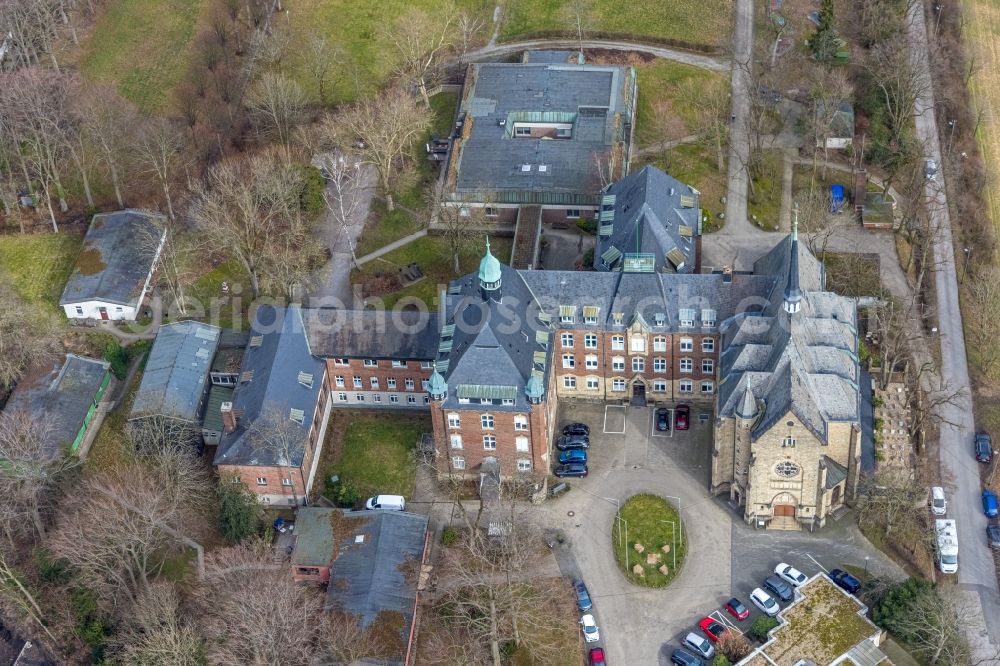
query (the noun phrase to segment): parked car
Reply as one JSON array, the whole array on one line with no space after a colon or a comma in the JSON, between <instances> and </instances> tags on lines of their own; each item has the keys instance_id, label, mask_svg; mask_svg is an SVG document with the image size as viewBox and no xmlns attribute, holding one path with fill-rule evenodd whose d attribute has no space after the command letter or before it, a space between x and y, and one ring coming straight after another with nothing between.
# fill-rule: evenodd
<instances>
[{"instance_id":1,"label":"parked car","mask_svg":"<svg viewBox=\"0 0 1000 666\"><path fill-rule=\"evenodd\" d=\"M669 431L670 425L669 410L665 408L660 408L656 410L656 429L662 432Z\"/></svg>"},{"instance_id":2,"label":"parked car","mask_svg":"<svg viewBox=\"0 0 1000 666\"><path fill-rule=\"evenodd\" d=\"M794 598L794 594L791 587L780 578L773 575L767 577L764 582L764 587L783 601L788 602Z\"/></svg>"},{"instance_id":3,"label":"parked car","mask_svg":"<svg viewBox=\"0 0 1000 666\"><path fill-rule=\"evenodd\" d=\"M583 581L579 579L575 579L573 583L577 599L577 604L580 611L585 613L591 611L593 604L589 592Z\"/></svg>"},{"instance_id":4,"label":"parked car","mask_svg":"<svg viewBox=\"0 0 1000 666\"><path fill-rule=\"evenodd\" d=\"M582 616L580 622L586 643L596 642L600 640L599 630L594 618L593 615L587 614Z\"/></svg>"},{"instance_id":5,"label":"parked car","mask_svg":"<svg viewBox=\"0 0 1000 666\"><path fill-rule=\"evenodd\" d=\"M775 567L774 571L780 578L793 587L798 587L804 584L808 579L804 574L790 565L785 563L781 563Z\"/></svg>"},{"instance_id":6,"label":"parked car","mask_svg":"<svg viewBox=\"0 0 1000 666\"><path fill-rule=\"evenodd\" d=\"M606 666L605 654L603 649L598 647L590 649L589 656L589 662L590 666Z\"/></svg>"},{"instance_id":7,"label":"parked car","mask_svg":"<svg viewBox=\"0 0 1000 666\"><path fill-rule=\"evenodd\" d=\"M755 588L751 593L751 602L767 615L772 616L776 615L780 611L780 607L773 597L760 588Z\"/></svg>"},{"instance_id":8,"label":"parked car","mask_svg":"<svg viewBox=\"0 0 1000 666\"><path fill-rule=\"evenodd\" d=\"M704 666L703 660L688 652L682 649L675 649L671 655L671 663L677 666Z\"/></svg>"},{"instance_id":9,"label":"parked car","mask_svg":"<svg viewBox=\"0 0 1000 666\"><path fill-rule=\"evenodd\" d=\"M745 620L749 615L749 611L745 605L737 598L733 597L727 602L725 606L726 611L732 616L739 621Z\"/></svg>"},{"instance_id":10,"label":"parked car","mask_svg":"<svg viewBox=\"0 0 1000 666\"><path fill-rule=\"evenodd\" d=\"M992 439L988 432L978 432L975 437L975 450L976 460L981 463L990 463L992 458Z\"/></svg>"},{"instance_id":11,"label":"parked car","mask_svg":"<svg viewBox=\"0 0 1000 666\"><path fill-rule=\"evenodd\" d=\"M566 436L575 435L580 435L589 436L590 432L590 428L585 424L576 422L565 425L561 433Z\"/></svg>"},{"instance_id":12,"label":"parked car","mask_svg":"<svg viewBox=\"0 0 1000 666\"><path fill-rule=\"evenodd\" d=\"M931 500L930 504L932 513L936 515L945 515L947 510L947 503L943 488L937 486L931 488Z\"/></svg>"},{"instance_id":13,"label":"parked car","mask_svg":"<svg viewBox=\"0 0 1000 666\"><path fill-rule=\"evenodd\" d=\"M405 510L405 497L397 495L379 495L369 498L366 502L364 507L368 510L385 509L403 511Z\"/></svg>"},{"instance_id":14,"label":"parked car","mask_svg":"<svg viewBox=\"0 0 1000 666\"><path fill-rule=\"evenodd\" d=\"M699 635L693 632L689 632L684 639L683 644L705 659L711 659L716 651L710 641Z\"/></svg>"},{"instance_id":15,"label":"parked car","mask_svg":"<svg viewBox=\"0 0 1000 666\"><path fill-rule=\"evenodd\" d=\"M711 617L705 617L699 622L698 626L712 642L716 642L729 630L725 625Z\"/></svg>"},{"instance_id":16,"label":"parked car","mask_svg":"<svg viewBox=\"0 0 1000 666\"><path fill-rule=\"evenodd\" d=\"M569 449L565 451L562 451L559 455L558 461L562 464L578 462L579 463L586 463L588 459L587 449Z\"/></svg>"},{"instance_id":17,"label":"parked car","mask_svg":"<svg viewBox=\"0 0 1000 666\"><path fill-rule=\"evenodd\" d=\"M573 462L573 463L562 464L555 467L553 474L558 477L575 477L582 478L590 474L586 463Z\"/></svg>"},{"instance_id":18,"label":"parked car","mask_svg":"<svg viewBox=\"0 0 1000 666\"><path fill-rule=\"evenodd\" d=\"M924 172L927 179L932 181L936 180L938 169L937 162L933 159L926 159L925 161Z\"/></svg>"},{"instance_id":19,"label":"parked car","mask_svg":"<svg viewBox=\"0 0 1000 666\"><path fill-rule=\"evenodd\" d=\"M589 437L582 435L573 435L569 436L563 436L558 438L556 444L557 450L564 451L571 449L586 449L590 447Z\"/></svg>"},{"instance_id":20,"label":"parked car","mask_svg":"<svg viewBox=\"0 0 1000 666\"><path fill-rule=\"evenodd\" d=\"M678 404L675 410L675 430L688 430L690 425L690 406L685 404Z\"/></svg>"},{"instance_id":21,"label":"parked car","mask_svg":"<svg viewBox=\"0 0 1000 666\"><path fill-rule=\"evenodd\" d=\"M982 492L982 501L984 513L988 517L997 517L998 513L998 499L996 493L988 489L984 489Z\"/></svg>"},{"instance_id":22,"label":"parked car","mask_svg":"<svg viewBox=\"0 0 1000 666\"><path fill-rule=\"evenodd\" d=\"M828 574L831 580L840 587L851 594L857 593L861 587L861 582L856 578L847 572L840 569L833 569Z\"/></svg>"},{"instance_id":23,"label":"parked car","mask_svg":"<svg viewBox=\"0 0 1000 666\"><path fill-rule=\"evenodd\" d=\"M988 525L986 529L988 545L992 548L1000 548L1000 526L994 525Z\"/></svg>"}]
</instances>

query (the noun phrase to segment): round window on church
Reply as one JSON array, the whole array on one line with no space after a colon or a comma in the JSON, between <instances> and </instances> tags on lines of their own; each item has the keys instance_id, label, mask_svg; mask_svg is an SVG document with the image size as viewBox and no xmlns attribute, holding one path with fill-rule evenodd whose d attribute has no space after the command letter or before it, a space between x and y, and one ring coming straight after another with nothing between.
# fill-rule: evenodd
<instances>
[{"instance_id":1,"label":"round window on church","mask_svg":"<svg viewBox=\"0 0 1000 666\"><path fill-rule=\"evenodd\" d=\"M798 474L799 470L798 466L791 461L786 460L778 463L775 468L776 474L782 477L789 478L796 476Z\"/></svg>"}]
</instances>

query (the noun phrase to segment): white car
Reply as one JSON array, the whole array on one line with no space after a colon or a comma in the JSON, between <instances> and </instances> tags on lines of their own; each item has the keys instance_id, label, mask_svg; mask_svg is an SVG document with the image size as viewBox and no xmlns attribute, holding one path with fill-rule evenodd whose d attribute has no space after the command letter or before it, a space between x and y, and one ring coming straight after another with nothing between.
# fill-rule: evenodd
<instances>
[{"instance_id":1,"label":"white car","mask_svg":"<svg viewBox=\"0 0 1000 666\"><path fill-rule=\"evenodd\" d=\"M769 616L776 616L780 610L780 607L774 598L770 596L767 592L760 588L755 588L752 592L750 596L752 603Z\"/></svg>"},{"instance_id":2,"label":"white car","mask_svg":"<svg viewBox=\"0 0 1000 666\"><path fill-rule=\"evenodd\" d=\"M781 563L775 567L774 572L777 575L783 580L793 587L798 587L804 584L808 579L804 574L790 565L785 563Z\"/></svg>"},{"instance_id":3,"label":"white car","mask_svg":"<svg viewBox=\"0 0 1000 666\"><path fill-rule=\"evenodd\" d=\"M698 654L706 659L711 659L715 652L714 648L708 639L690 631L684 639L684 644Z\"/></svg>"},{"instance_id":4,"label":"white car","mask_svg":"<svg viewBox=\"0 0 1000 666\"><path fill-rule=\"evenodd\" d=\"M941 487L932 487L931 492L931 509L933 514L938 515L945 515L947 512L947 502L945 496L944 489Z\"/></svg>"},{"instance_id":5,"label":"white car","mask_svg":"<svg viewBox=\"0 0 1000 666\"><path fill-rule=\"evenodd\" d=\"M580 622L584 635L585 641L588 643L596 642L600 640L599 630L594 618L591 614L582 615Z\"/></svg>"}]
</instances>

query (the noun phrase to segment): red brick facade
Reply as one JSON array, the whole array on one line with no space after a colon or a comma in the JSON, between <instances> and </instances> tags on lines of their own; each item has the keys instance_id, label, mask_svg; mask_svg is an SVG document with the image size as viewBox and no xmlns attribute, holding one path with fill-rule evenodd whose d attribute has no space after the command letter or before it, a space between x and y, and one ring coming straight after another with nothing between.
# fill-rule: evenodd
<instances>
[{"instance_id":1,"label":"red brick facade","mask_svg":"<svg viewBox=\"0 0 1000 666\"><path fill-rule=\"evenodd\" d=\"M334 407L364 408L369 407L420 409L428 409L425 384L434 370L431 362L418 360L396 361L384 359L326 358L328 385Z\"/></svg>"}]
</instances>

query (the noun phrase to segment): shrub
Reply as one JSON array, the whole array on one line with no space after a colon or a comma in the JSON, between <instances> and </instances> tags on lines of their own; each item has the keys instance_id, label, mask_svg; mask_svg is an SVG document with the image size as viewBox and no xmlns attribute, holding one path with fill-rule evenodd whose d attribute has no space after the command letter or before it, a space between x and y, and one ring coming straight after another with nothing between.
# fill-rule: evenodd
<instances>
[{"instance_id":1,"label":"shrub","mask_svg":"<svg viewBox=\"0 0 1000 666\"><path fill-rule=\"evenodd\" d=\"M324 197L325 181L320 171L315 167L308 165L303 165L299 167L300 182L299 201L301 210L310 215L317 215L324 209L325 205Z\"/></svg>"},{"instance_id":2,"label":"shrub","mask_svg":"<svg viewBox=\"0 0 1000 666\"><path fill-rule=\"evenodd\" d=\"M324 493L341 508L352 508L357 505L361 498L360 490L354 484L347 480L341 479Z\"/></svg>"},{"instance_id":3,"label":"shrub","mask_svg":"<svg viewBox=\"0 0 1000 666\"><path fill-rule=\"evenodd\" d=\"M35 566L43 581L57 583L67 583L72 578L73 574L69 564L66 560L59 558L53 558L51 553L46 549L42 547L38 547L32 550L32 555Z\"/></svg>"},{"instance_id":4,"label":"shrub","mask_svg":"<svg viewBox=\"0 0 1000 666\"><path fill-rule=\"evenodd\" d=\"M459 532L455 528L447 527L442 531L441 542L442 544L449 547L457 543L459 539Z\"/></svg>"},{"instance_id":5,"label":"shrub","mask_svg":"<svg viewBox=\"0 0 1000 666\"><path fill-rule=\"evenodd\" d=\"M259 505L253 494L249 492L243 484L236 482L231 478L222 478L217 489L217 497L219 504L218 520L220 533L228 544L236 544L253 535L257 532L257 528Z\"/></svg>"},{"instance_id":6,"label":"shrub","mask_svg":"<svg viewBox=\"0 0 1000 666\"><path fill-rule=\"evenodd\" d=\"M777 619L767 616L759 616L752 624L747 634L753 638L760 641L766 640L769 631L778 626L779 623Z\"/></svg>"},{"instance_id":7,"label":"shrub","mask_svg":"<svg viewBox=\"0 0 1000 666\"><path fill-rule=\"evenodd\" d=\"M730 666L731 664L730 660L725 656L721 654L716 654L711 662L711 666Z\"/></svg>"},{"instance_id":8,"label":"shrub","mask_svg":"<svg viewBox=\"0 0 1000 666\"><path fill-rule=\"evenodd\" d=\"M745 636L732 631L728 631L719 638L716 646L721 655L727 659L727 663L731 662L734 663L738 662L744 658L750 653L751 649L750 645Z\"/></svg>"},{"instance_id":9,"label":"shrub","mask_svg":"<svg viewBox=\"0 0 1000 666\"><path fill-rule=\"evenodd\" d=\"M595 252L595 248L589 248L585 253L582 260L583 268L588 270L594 267Z\"/></svg>"},{"instance_id":10,"label":"shrub","mask_svg":"<svg viewBox=\"0 0 1000 666\"><path fill-rule=\"evenodd\" d=\"M110 635L111 630L99 608L96 596L89 588L81 586L73 589L70 600L73 614L76 621L75 626L75 633L90 646L95 662L100 663L103 657L106 639Z\"/></svg>"},{"instance_id":11,"label":"shrub","mask_svg":"<svg viewBox=\"0 0 1000 666\"><path fill-rule=\"evenodd\" d=\"M872 611L872 618L877 625L888 629L893 630L896 619L909 614L910 607L915 599L922 593L933 586L930 582L911 577L904 582L890 589Z\"/></svg>"},{"instance_id":12,"label":"shrub","mask_svg":"<svg viewBox=\"0 0 1000 666\"><path fill-rule=\"evenodd\" d=\"M115 339L107 343L104 352L104 359L109 362L111 371L116 378L120 380L124 379L127 373L130 358L128 350L122 347Z\"/></svg>"},{"instance_id":13,"label":"shrub","mask_svg":"<svg viewBox=\"0 0 1000 666\"><path fill-rule=\"evenodd\" d=\"M597 232L598 223L596 219L591 219L581 218L577 220L576 224L579 229L588 234L593 235Z\"/></svg>"}]
</instances>

